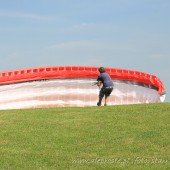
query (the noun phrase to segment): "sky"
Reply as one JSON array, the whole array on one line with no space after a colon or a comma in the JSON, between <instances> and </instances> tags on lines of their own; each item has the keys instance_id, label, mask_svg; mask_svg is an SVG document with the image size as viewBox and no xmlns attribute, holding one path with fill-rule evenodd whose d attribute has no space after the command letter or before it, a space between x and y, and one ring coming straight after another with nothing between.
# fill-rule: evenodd
<instances>
[{"instance_id":1,"label":"sky","mask_svg":"<svg viewBox=\"0 0 170 170\"><path fill-rule=\"evenodd\" d=\"M133 70L145 72L159 77L165 86L166 94L166 102L170 102L170 9L170 0L0 0L0 71L4 71L43 66L100 66Z\"/></svg>"}]
</instances>

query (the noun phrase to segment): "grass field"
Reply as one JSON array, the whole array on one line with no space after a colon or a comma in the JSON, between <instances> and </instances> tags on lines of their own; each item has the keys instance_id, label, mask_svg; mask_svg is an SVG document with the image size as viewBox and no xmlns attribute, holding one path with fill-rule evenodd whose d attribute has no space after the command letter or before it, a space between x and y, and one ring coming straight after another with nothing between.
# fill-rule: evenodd
<instances>
[{"instance_id":1,"label":"grass field","mask_svg":"<svg viewBox=\"0 0 170 170\"><path fill-rule=\"evenodd\" d=\"M37 109L19 110L0 111L0 169L3 170L37 170L121 170L170 170L170 103L161 103L159 104L144 104L136 105L114 106L102 107L68 108Z\"/></svg>"}]
</instances>

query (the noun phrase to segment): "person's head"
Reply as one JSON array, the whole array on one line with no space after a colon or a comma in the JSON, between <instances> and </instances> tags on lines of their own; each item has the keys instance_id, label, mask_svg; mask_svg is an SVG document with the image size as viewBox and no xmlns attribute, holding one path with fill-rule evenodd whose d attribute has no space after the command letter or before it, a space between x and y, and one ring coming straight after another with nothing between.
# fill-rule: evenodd
<instances>
[{"instance_id":1,"label":"person's head","mask_svg":"<svg viewBox=\"0 0 170 170\"><path fill-rule=\"evenodd\" d=\"M103 67L99 67L98 70L100 73L104 73L105 72L105 68Z\"/></svg>"}]
</instances>

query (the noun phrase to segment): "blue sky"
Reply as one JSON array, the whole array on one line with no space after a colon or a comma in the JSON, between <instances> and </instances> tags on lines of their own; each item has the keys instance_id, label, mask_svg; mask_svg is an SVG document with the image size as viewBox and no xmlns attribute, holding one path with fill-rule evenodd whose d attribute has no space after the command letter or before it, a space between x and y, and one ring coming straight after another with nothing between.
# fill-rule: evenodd
<instances>
[{"instance_id":1,"label":"blue sky","mask_svg":"<svg viewBox=\"0 0 170 170\"><path fill-rule=\"evenodd\" d=\"M170 0L86 0L82 1L78 0L0 0L0 56L1 60L0 65L0 71L10 70L41 66L76 65L99 66L128 69L141 71L156 75L162 80L165 86L167 95L166 101L170 101L170 9Z\"/></svg>"}]
</instances>

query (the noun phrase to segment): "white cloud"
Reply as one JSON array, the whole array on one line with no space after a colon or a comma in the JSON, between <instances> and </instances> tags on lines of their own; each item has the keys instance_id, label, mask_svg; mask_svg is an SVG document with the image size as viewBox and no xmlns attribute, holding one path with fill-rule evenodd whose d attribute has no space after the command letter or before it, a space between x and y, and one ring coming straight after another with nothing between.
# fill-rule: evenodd
<instances>
[{"instance_id":1,"label":"white cloud","mask_svg":"<svg viewBox=\"0 0 170 170\"><path fill-rule=\"evenodd\" d=\"M49 47L49 48L56 49L64 49L62 50L70 49L83 48L81 47L86 48L97 48L102 45L96 42L90 41L68 41L70 42L65 42L56 44Z\"/></svg>"},{"instance_id":2,"label":"white cloud","mask_svg":"<svg viewBox=\"0 0 170 170\"><path fill-rule=\"evenodd\" d=\"M97 25L97 24L91 22L91 23L86 22L82 22L77 24L71 26L71 27L68 28L69 31L75 31L85 29L96 29Z\"/></svg>"},{"instance_id":3,"label":"white cloud","mask_svg":"<svg viewBox=\"0 0 170 170\"><path fill-rule=\"evenodd\" d=\"M125 44L115 44L107 42L102 42L86 40L81 40L83 41L71 41L55 44L48 47L48 49L53 49L68 50L81 49L79 48L88 49L96 49L101 50L99 49L112 50L127 50L134 51L134 49L131 45Z\"/></svg>"},{"instance_id":4,"label":"white cloud","mask_svg":"<svg viewBox=\"0 0 170 170\"><path fill-rule=\"evenodd\" d=\"M96 33L99 32L97 33L102 33L103 35L103 33L107 34L107 32L117 33L119 31L123 29L123 28L115 24L114 25L112 24L106 23L102 24L104 23L87 22L84 21L82 22L71 25L64 29L64 31L69 32L79 32L84 31L82 32L86 31L90 33L92 32Z\"/></svg>"},{"instance_id":5,"label":"white cloud","mask_svg":"<svg viewBox=\"0 0 170 170\"><path fill-rule=\"evenodd\" d=\"M47 16L45 16L34 14L29 13L17 12L0 12L0 18L15 18L26 19L41 20L50 20L51 18Z\"/></svg>"},{"instance_id":6,"label":"white cloud","mask_svg":"<svg viewBox=\"0 0 170 170\"><path fill-rule=\"evenodd\" d=\"M166 54L162 54L164 53L160 54L152 54L150 57L154 59L161 60L167 58Z\"/></svg>"}]
</instances>

